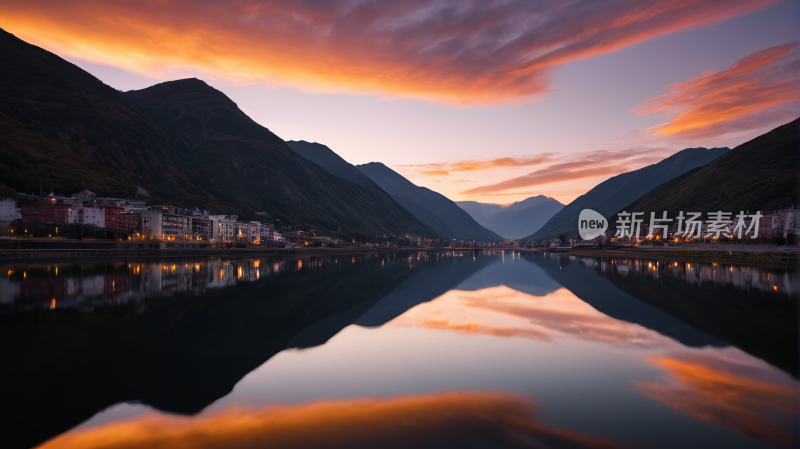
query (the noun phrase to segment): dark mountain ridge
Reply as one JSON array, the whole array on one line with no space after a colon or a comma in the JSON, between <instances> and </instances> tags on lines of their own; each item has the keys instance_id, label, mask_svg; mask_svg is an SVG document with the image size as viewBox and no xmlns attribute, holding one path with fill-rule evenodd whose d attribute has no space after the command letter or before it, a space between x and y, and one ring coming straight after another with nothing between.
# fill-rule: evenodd
<instances>
[{"instance_id":1,"label":"dark mountain ridge","mask_svg":"<svg viewBox=\"0 0 800 449\"><path fill-rule=\"evenodd\" d=\"M152 119L171 137L186 165L196 174L192 181L217 198L238 207L245 215L264 210L288 223L310 224L334 230L338 227L365 234L407 234L436 237L435 231L416 220L412 215L384 196L329 173L323 168L300 156L280 138L248 117L225 95L196 78L162 83L142 90L125 92L124 96Z\"/></svg>"},{"instance_id":2,"label":"dark mountain ridge","mask_svg":"<svg viewBox=\"0 0 800 449\"><path fill-rule=\"evenodd\" d=\"M354 166L345 160L324 144L314 143L302 141L288 141L286 142L292 149L303 157L319 165L332 174L354 183L368 190L385 193L378 185Z\"/></svg>"},{"instance_id":3,"label":"dark mountain ridge","mask_svg":"<svg viewBox=\"0 0 800 449\"><path fill-rule=\"evenodd\" d=\"M373 162L368 164L358 165L357 168L376 183L402 206L421 221L434 229L441 235L447 238L481 242L502 241L502 237L478 224L470 215L445 196L424 187L417 186L399 174L380 163Z\"/></svg>"},{"instance_id":4,"label":"dark mountain ridge","mask_svg":"<svg viewBox=\"0 0 800 449\"><path fill-rule=\"evenodd\" d=\"M224 94L196 79L167 82L142 90L120 93L83 70L57 56L0 30L0 175L0 193L53 191L68 194L88 189L101 196L132 197L140 186L150 191L154 203L167 202L185 208L198 207L220 213L236 214L245 219L265 219L254 212L266 212L269 220L279 218L285 223L315 227L345 234L406 234L436 238L438 234L391 200L331 174L297 154L283 140L248 117Z\"/></svg>"},{"instance_id":5,"label":"dark mountain ridge","mask_svg":"<svg viewBox=\"0 0 800 449\"><path fill-rule=\"evenodd\" d=\"M734 216L741 211L757 211L767 212L787 208L800 203L800 118L771 131L738 146L729 152L705 165L666 182L647 192L639 198L625 205L624 209L647 212L654 211L658 213L667 210L671 218L681 210L701 212L717 211L732 212Z\"/></svg>"},{"instance_id":6,"label":"dark mountain ridge","mask_svg":"<svg viewBox=\"0 0 800 449\"><path fill-rule=\"evenodd\" d=\"M601 183L566 206L552 217L539 231L525 238L525 240L539 240L556 238L561 234L571 237L578 237L577 223L580 212L587 207L608 218L645 193L665 182L683 174L692 169L706 164L729 151L729 148L689 148L681 151L655 164L615 176Z\"/></svg>"},{"instance_id":7,"label":"dark mountain ridge","mask_svg":"<svg viewBox=\"0 0 800 449\"><path fill-rule=\"evenodd\" d=\"M0 132L3 137L0 141L0 182L16 191L44 191L75 192L86 189L107 195L127 197L135 193L137 185L144 187L157 197L177 201L203 194L187 179L189 174L169 138L152 120L122 98L117 91L76 66L43 49L29 44L0 29Z\"/></svg>"}]
</instances>

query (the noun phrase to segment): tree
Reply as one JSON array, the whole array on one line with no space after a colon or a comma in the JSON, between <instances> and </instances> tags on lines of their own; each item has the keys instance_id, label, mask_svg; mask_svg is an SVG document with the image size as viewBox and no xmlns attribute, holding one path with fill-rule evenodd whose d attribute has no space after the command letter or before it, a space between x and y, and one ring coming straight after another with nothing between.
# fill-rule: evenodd
<instances>
[{"instance_id":1,"label":"tree","mask_svg":"<svg viewBox=\"0 0 800 449\"><path fill-rule=\"evenodd\" d=\"M559 239L562 246L566 246L567 244L567 238L564 234L560 234L558 238Z\"/></svg>"}]
</instances>

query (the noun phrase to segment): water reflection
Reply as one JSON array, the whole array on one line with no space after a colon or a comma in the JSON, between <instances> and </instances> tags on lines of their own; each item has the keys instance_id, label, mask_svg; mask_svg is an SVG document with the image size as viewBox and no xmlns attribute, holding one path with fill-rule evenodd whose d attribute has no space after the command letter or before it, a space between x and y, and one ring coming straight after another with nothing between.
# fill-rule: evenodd
<instances>
[{"instance_id":1,"label":"water reflection","mask_svg":"<svg viewBox=\"0 0 800 449\"><path fill-rule=\"evenodd\" d=\"M120 420L118 405L47 444L55 447L157 447L173 437L190 439L196 447L314 446L322 440L341 447L412 446L461 447L470 442L482 447L611 447L618 445L708 447L708 442L729 447L794 444L797 433L797 341L796 270L658 261L577 258L488 251L319 256L298 258L202 258L110 261L85 264L21 264L2 267L8 276L0 282L0 337L6 342L8 370L0 371L1 415L11 447L29 447L60 434L115 403L132 402L135 416ZM631 419L657 437L630 428ZM607 396L604 401L575 401L581 397ZM201 415L190 417L166 415L159 411Z\"/></svg>"},{"instance_id":2,"label":"water reflection","mask_svg":"<svg viewBox=\"0 0 800 449\"><path fill-rule=\"evenodd\" d=\"M494 448L555 447L611 449L622 447L607 439L583 435L541 424L535 420L536 403L522 396L499 393L450 393L419 396L405 396L378 400L372 399L320 402L289 407L268 407L256 410L230 409L218 415L192 420L186 418L145 415L133 420L76 433L43 445L44 449L88 449L114 447L137 448L174 448L176 441L191 441L194 448L245 448L264 447L301 448L324 447L347 448L471 447Z\"/></svg>"},{"instance_id":3,"label":"water reflection","mask_svg":"<svg viewBox=\"0 0 800 449\"><path fill-rule=\"evenodd\" d=\"M797 418L798 408L797 385L769 371L752 366L745 360L739 360L735 357L723 357L718 353L705 353L701 355L688 352L680 352L672 355L652 358L647 362L666 370L665 375L653 382L637 382L637 390L643 395L656 400L680 412L710 423L733 430L746 437L774 445L791 446L796 442L796 435L782 428Z\"/></svg>"}]
</instances>

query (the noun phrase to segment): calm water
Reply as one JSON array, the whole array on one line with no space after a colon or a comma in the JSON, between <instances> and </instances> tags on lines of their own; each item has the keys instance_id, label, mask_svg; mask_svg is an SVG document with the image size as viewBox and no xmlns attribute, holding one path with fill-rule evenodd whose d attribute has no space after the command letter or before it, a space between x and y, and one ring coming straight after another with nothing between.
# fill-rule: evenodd
<instances>
[{"instance_id":1,"label":"calm water","mask_svg":"<svg viewBox=\"0 0 800 449\"><path fill-rule=\"evenodd\" d=\"M0 416L5 447L90 448L408 447L735 448L796 446L798 431L798 309L800 275L797 271L722 264L581 258L479 251L295 258L214 258L105 260L85 263L9 264L0 271L0 335L3 363L0 372Z\"/></svg>"}]
</instances>

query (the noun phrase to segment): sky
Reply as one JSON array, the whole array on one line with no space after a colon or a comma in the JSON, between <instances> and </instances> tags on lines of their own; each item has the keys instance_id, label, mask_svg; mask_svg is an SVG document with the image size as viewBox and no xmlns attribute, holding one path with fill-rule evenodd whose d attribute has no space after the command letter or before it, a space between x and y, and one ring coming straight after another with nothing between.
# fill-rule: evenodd
<instances>
[{"instance_id":1,"label":"sky","mask_svg":"<svg viewBox=\"0 0 800 449\"><path fill-rule=\"evenodd\" d=\"M767 0L698 0L529 2L521 0L415 0L279 1L93 0L20 2L0 0L0 27L33 44L46 48L121 90L140 89L164 81L196 76L226 94L247 114L285 140L303 140L325 144L350 163L382 162L410 180L455 200L507 204L540 194L568 203L609 177L657 162L687 147L734 147L800 116L800 2Z\"/></svg>"}]
</instances>

